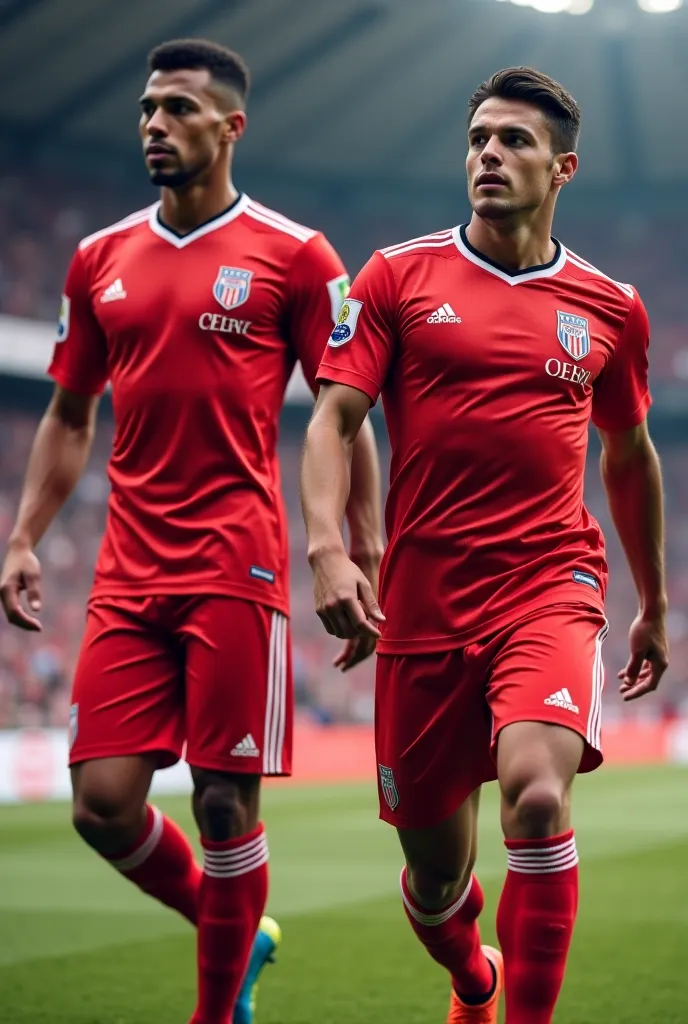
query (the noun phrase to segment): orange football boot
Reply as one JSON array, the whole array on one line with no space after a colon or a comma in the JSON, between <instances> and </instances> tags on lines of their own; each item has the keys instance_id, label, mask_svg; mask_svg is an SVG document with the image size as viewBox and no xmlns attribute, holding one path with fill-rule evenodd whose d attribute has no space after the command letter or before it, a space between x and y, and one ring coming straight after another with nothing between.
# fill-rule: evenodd
<instances>
[{"instance_id":1,"label":"orange football boot","mask_svg":"<svg viewBox=\"0 0 688 1024\"><path fill-rule=\"evenodd\" d=\"M497 1024L499 1003L500 998L503 987L503 958L500 951L488 945L483 945L482 950L494 968L496 977L495 991L488 1002L478 1005L467 1005L463 1003L453 989L452 990L449 1012L446 1024Z\"/></svg>"}]
</instances>

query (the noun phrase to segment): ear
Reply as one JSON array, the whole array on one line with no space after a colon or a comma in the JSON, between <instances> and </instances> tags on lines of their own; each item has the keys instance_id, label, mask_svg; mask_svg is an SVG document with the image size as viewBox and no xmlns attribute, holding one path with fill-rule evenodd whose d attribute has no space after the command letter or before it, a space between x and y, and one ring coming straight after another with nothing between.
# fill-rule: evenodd
<instances>
[{"instance_id":1,"label":"ear","mask_svg":"<svg viewBox=\"0 0 688 1024\"><path fill-rule=\"evenodd\" d=\"M245 130L247 121L246 113L241 110L234 110L226 115L224 119L222 139L225 143L232 144L237 142L242 136Z\"/></svg>"},{"instance_id":2,"label":"ear","mask_svg":"<svg viewBox=\"0 0 688 1024\"><path fill-rule=\"evenodd\" d=\"M578 158L575 152L565 154L561 154L556 157L554 163L554 173L552 183L554 187L560 188L567 184L574 176L578 168Z\"/></svg>"}]
</instances>

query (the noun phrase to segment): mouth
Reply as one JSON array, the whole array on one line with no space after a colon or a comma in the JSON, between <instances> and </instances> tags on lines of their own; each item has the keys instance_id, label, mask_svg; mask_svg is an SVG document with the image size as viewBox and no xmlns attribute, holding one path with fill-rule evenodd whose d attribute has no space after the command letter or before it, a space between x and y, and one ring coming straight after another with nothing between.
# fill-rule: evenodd
<instances>
[{"instance_id":1,"label":"mouth","mask_svg":"<svg viewBox=\"0 0 688 1024\"><path fill-rule=\"evenodd\" d=\"M506 180L498 174L494 172L483 172L476 177L475 187L479 189L484 189L490 191L505 188L507 184Z\"/></svg>"},{"instance_id":2,"label":"mouth","mask_svg":"<svg viewBox=\"0 0 688 1024\"><path fill-rule=\"evenodd\" d=\"M160 163L171 157L176 156L174 150L157 143L153 143L146 148L145 155L148 162L154 164Z\"/></svg>"}]
</instances>

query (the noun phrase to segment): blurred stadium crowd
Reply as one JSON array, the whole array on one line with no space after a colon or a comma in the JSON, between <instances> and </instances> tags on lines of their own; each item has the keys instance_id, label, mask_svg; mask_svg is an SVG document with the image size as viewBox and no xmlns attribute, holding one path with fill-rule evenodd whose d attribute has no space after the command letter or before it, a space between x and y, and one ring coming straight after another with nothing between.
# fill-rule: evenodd
<instances>
[{"instance_id":1,"label":"blurred stadium crowd","mask_svg":"<svg viewBox=\"0 0 688 1024\"><path fill-rule=\"evenodd\" d=\"M108 490L106 471L112 424L102 419L89 466L76 493L40 547L44 576L44 632L31 636L0 627L0 726L66 724L70 682L84 622L85 605L104 521ZM126 195L34 178L0 176L0 313L43 320L54 320L66 268L78 239L146 203ZM643 215L561 216L557 226L567 245L621 281L629 281L640 289L653 321L652 367L654 380L688 380L688 310L681 270L688 261L688 231ZM672 664L659 695L627 708L618 699L612 679L627 657L627 631L635 611L634 591L609 519L594 459L588 469L587 502L607 533L611 576L608 610L611 628L605 651L608 674L607 715L636 714L651 716L676 713L686 692L688 656L688 442L662 448L666 489ZM373 712L372 665L363 666L344 678L330 666L338 645L326 635L312 609L311 583L297 493L300 429L283 430L280 450L287 503L291 518L295 677L297 700L302 709L320 721L371 721ZM319 217L292 207L284 211L326 231L354 273L375 247L450 224L418 222L416 232L407 217L402 228L388 215L343 216L330 204ZM0 408L0 547L4 548L13 519L24 469L37 420L35 413ZM387 458L385 439L381 437L384 463Z\"/></svg>"},{"instance_id":2,"label":"blurred stadium crowd","mask_svg":"<svg viewBox=\"0 0 688 1024\"><path fill-rule=\"evenodd\" d=\"M65 273L76 244L82 237L155 200L154 190L132 193L36 176L0 176L0 313L54 320ZM620 216L596 211L586 217L578 210L568 211L564 202L556 226L566 245L617 279L637 286L650 312L653 325L652 371L655 379L688 380L688 315L682 269L688 264L688 215L675 212L664 221L640 211ZM375 248L452 224L462 213L440 214L437 223L429 222L427 208L411 203L401 228L389 212L381 213L372 207L364 211L344 208L330 201L319 206L311 197L303 211L290 204L288 215L323 230L337 247L352 273L358 270Z\"/></svg>"}]
</instances>

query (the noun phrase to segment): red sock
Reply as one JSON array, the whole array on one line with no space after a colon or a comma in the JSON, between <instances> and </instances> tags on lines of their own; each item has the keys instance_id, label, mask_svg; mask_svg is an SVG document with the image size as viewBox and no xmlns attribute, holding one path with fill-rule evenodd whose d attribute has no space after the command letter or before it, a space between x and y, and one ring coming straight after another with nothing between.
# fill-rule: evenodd
<instances>
[{"instance_id":1,"label":"red sock","mask_svg":"<svg viewBox=\"0 0 688 1024\"><path fill-rule=\"evenodd\" d=\"M259 824L251 834L224 842L215 842L202 839L205 855L198 928L198 1003L191 1024L230 1024L235 1002L241 988L253 943L267 899L268 887L268 848L263 825Z\"/></svg>"},{"instance_id":2,"label":"red sock","mask_svg":"<svg viewBox=\"0 0 688 1024\"><path fill-rule=\"evenodd\" d=\"M183 915L193 924L197 923L199 896L202 872L195 860L194 853L186 836L176 824L166 817L157 808L147 805L147 818L144 830L134 846L114 857L107 858L116 869L146 893Z\"/></svg>"},{"instance_id":3,"label":"red sock","mask_svg":"<svg viewBox=\"0 0 688 1024\"><path fill-rule=\"evenodd\" d=\"M484 906L484 897L478 878L473 874L466 890L459 898L443 909L430 911L422 907L408 888L406 866L401 873L401 888L405 911L413 930L432 957L449 971L455 989L459 996L475 997L489 994L494 984L493 970L481 949L480 936L477 919Z\"/></svg>"},{"instance_id":4,"label":"red sock","mask_svg":"<svg viewBox=\"0 0 688 1024\"><path fill-rule=\"evenodd\" d=\"M551 1024L556 1002L562 985L578 904L578 858L573 830L559 836L535 840L506 840L509 868L497 915L497 929L504 957L506 1009L507 1024Z\"/></svg>"}]
</instances>

